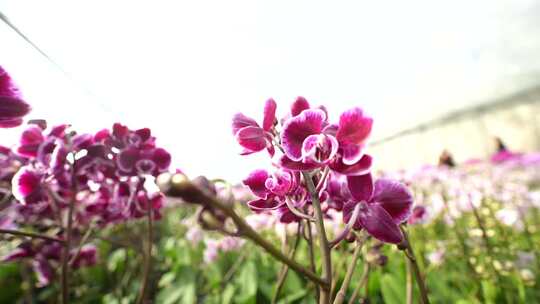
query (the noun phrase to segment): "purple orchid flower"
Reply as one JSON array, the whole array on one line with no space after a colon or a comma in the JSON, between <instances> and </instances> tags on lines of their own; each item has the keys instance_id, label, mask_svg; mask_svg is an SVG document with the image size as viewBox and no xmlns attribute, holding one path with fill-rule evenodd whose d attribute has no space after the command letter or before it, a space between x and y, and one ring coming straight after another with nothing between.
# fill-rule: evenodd
<instances>
[{"instance_id":1,"label":"purple orchid flower","mask_svg":"<svg viewBox=\"0 0 540 304\"><path fill-rule=\"evenodd\" d=\"M372 163L372 158L368 155L364 154L363 149L372 127L372 119L363 115L362 109L354 108L342 114L338 125L329 125L327 121L327 115L325 111L318 109L305 109L299 114L291 118L284 123L281 139L285 155L278 161L282 167L292 170L313 170L327 165L336 172L348 175L360 175L368 173Z\"/></svg>"},{"instance_id":2,"label":"purple orchid flower","mask_svg":"<svg viewBox=\"0 0 540 304\"><path fill-rule=\"evenodd\" d=\"M0 128L10 128L19 126L23 122L22 118L30 112L31 108L22 98L18 88L17 88L8 74L0 65Z\"/></svg>"},{"instance_id":3,"label":"purple orchid flower","mask_svg":"<svg viewBox=\"0 0 540 304\"><path fill-rule=\"evenodd\" d=\"M262 127L253 119L241 113L237 113L233 118L232 125L233 135L235 136L237 141L243 148L241 155L247 155L267 149L267 150L272 157L275 152L272 141L274 136L272 129L276 121L276 111L277 105L273 99L268 99L265 104Z\"/></svg>"},{"instance_id":4,"label":"purple orchid flower","mask_svg":"<svg viewBox=\"0 0 540 304\"><path fill-rule=\"evenodd\" d=\"M404 185L396 181L387 179L378 179L374 184L371 174L347 177L347 185L353 200L346 202L343 208L343 218L346 223L352 222L352 229L365 229L372 236L384 242L397 244L403 241L403 236L398 225L404 222L410 217L413 201L412 194Z\"/></svg>"}]
</instances>

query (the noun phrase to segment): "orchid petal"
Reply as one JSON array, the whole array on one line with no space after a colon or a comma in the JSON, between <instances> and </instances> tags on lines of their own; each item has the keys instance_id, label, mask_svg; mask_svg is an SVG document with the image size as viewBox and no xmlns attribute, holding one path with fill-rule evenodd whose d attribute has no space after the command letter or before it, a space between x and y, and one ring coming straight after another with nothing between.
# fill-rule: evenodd
<instances>
[{"instance_id":1,"label":"orchid petal","mask_svg":"<svg viewBox=\"0 0 540 304\"><path fill-rule=\"evenodd\" d=\"M247 204L249 208L253 211L258 212L262 212L267 211L274 210L278 208L284 204L282 203L281 203L272 197L271 197L267 199L261 199L249 201Z\"/></svg>"},{"instance_id":2,"label":"orchid petal","mask_svg":"<svg viewBox=\"0 0 540 304\"><path fill-rule=\"evenodd\" d=\"M385 179L378 179L374 185L374 192L372 200L378 204L388 212L396 223L401 223L407 220L410 215L412 210L413 200L412 194L405 185L397 181Z\"/></svg>"},{"instance_id":3,"label":"orchid petal","mask_svg":"<svg viewBox=\"0 0 540 304\"><path fill-rule=\"evenodd\" d=\"M303 97L299 96L291 106L291 113L292 117L296 116L300 114L305 110L310 109L310 106L308 101Z\"/></svg>"},{"instance_id":4,"label":"orchid petal","mask_svg":"<svg viewBox=\"0 0 540 304\"><path fill-rule=\"evenodd\" d=\"M238 113L233 116L232 123L233 136L234 135L236 135L239 130L246 127L259 127L259 126L255 120L249 117L248 117L241 113Z\"/></svg>"},{"instance_id":5,"label":"orchid petal","mask_svg":"<svg viewBox=\"0 0 540 304\"><path fill-rule=\"evenodd\" d=\"M355 144L359 145L364 143L371 132L373 120L369 117L364 116L362 110L359 108L353 108L341 114L339 122L339 126L336 137L341 144Z\"/></svg>"},{"instance_id":6,"label":"orchid petal","mask_svg":"<svg viewBox=\"0 0 540 304\"><path fill-rule=\"evenodd\" d=\"M343 163L343 158L340 156L337 157L335 161L330 164L330 168L334 171L348 176L364 175L370 172L373 160L370 155L365 154L359 161L351 165L347 165Z\"/></svg>"},{"instance_id":7,"label":"orchid petal","mask_svg":"<svg viewBox=\"0 0 540 304\"><path fill-rule=\"evenodd\" d=\"M257 152L262 150L266 148L269 144L265 134L264 130L259 127L245 127L241 129L236 133L236 138L238 142L245 150L250 151Z\"/></svg>"},{"instance_id":8,"label":"orchid petal","mask_svg":"<svg viewBox=\"0 0 540 304\"><path fill-rule=\"evenodd\" d=\"M369 204L363 203L358 219L367 232L374 237L384 242L396 244L401 243L403 239L403 236L399 227L394 221L388 212L378 204Z\"/></svg>"},{"instance_id":9,"label":"orchid petal","mask_svg":"<svg viewBox=\"0 0 540 304\"><path fill-rule=\"evenodd\" d=\"M372 178L371 174L364 174L366 175L351 176L347 176L347 182L348 188L350 192L354 199L358 201L363 201L367 202L370 201L373 195L374 187Z\"/></svg>"},{"instance_id":10,"label":"orchid petal","mask_svg":"<svg viewBox=\"0 0 540 304\"><path fill-rule=\"evenodd\" d=\"M307 136L302 145L302 161L308 163L312 162L321 164L325 164L329 162L336 156L338 149L339 145L335 137L329 135L321 134Z\"/></svg>"},{"instance_id":11,"label":"orchid petal","mask_svg":"<svg viewBox=\"0 0 540 304\"><path fill-rule=\"evenodd\" d=\"M282 133L282 143L285 153L291 160L300 161L302 157L302 146L304 141L308 136L321 133L325 117L324 111L318 110L304 110L301 114L286 121Z\"/></svg>"},{"instance_id":12,"label":"orchid petal","mask_svg":"<svg viewBox=\"0 0 540 304\"><path fill-rule=\"evenodd\" d=\"M266 199L268 195L269 191L266 187L266 182L269 177L269 173L265 170L259 169L251 172L247 178L243 180L243 184L249 187L253 194L261 198Z\"/></svg>"},{"instance_id":13,"label":"orchid petal","mask_svg":"<svg viewBox=\"0 0 540 304\"><path fill-rule=\"evenodd\" d=\"M268 99L266 102L264 109L264 116L263 120L262 127L264 131L268 131L273 127L274 123L276 120L276 115L275 117L277 105L275 101L272 99Z\"/></svg>"},{"instance_id":14,"label":"orchid petal","mask_svg":"<svg viewBox=\"0 0 540 304\"><path fill-rule=\"evenodd\" d=\"M294 171L308 171L316 169L321 167L324 164L310 163L305 163L297 161L294 161L289 158L285 155L284 155L280 157L278 161L278 165L282 168Z\"/></svg>"}]
</instances>

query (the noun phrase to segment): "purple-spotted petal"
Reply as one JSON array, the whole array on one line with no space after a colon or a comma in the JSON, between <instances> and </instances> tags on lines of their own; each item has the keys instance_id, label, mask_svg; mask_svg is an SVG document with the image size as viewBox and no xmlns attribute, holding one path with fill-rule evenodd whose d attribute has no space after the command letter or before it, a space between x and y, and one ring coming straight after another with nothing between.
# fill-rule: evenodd
<instances>
[{"instance_id":1,"label":"purple-spotted petal","mask_svg":"<svg viewBox=\"0 0 540 304\"><path fill-rule=\"evenodd\" d=\"M402 242L403 236L398 226L387 211L378 204L373 204L361 203L362 205L358 218L362 226L369 234L383 242L397 244Z\"/></svg>"},{"instance_id":2,"label":"purple-spotted petal","mask_svg":"<svg viewBox=\"0 0 540 304\"><path fill-rule=\"evenodd\" d=\"M378 179L374 185L374 192L372 201L378 204L388 212L396 223L401 223L407 220L411 213L413 202L413 198L411 193L405 185L397 181L386 179Z\"/></svg>"},{"instance_id":3,"label":"purple-spotted petal","mask_svg":"<svg viewBox=\"0 0 540 304\"><path fill-rule=\"evenodd\" d=\"M266 134L262 128L258 127L245 127L241 129L236 133L236 138L238 142L247 152L251 151L256 152L266 149L269 144Z\"/></svg>"},{"instance_id":4,"label":"purple-spotted petal","mask_svg":"<svg viewBox=\"0 0 540 304\"><path fill-rule=\"evenodd\" d=\"M343 163L343 159L342 156L339 156L330 164L330 168L334 171L347 176L364 175L370 172L372 164L373 158L369 155L365 154L359 161L351 165L347 165Z\"/></svg>"},{"instance_id":5,"label":"purple-spotted petal","mask_svg":"<svg viewBox=\"0 0 540 304\"><path fill-rule=\"evenodd\" d=\"M353 108L341 114L339 122L339 125L336 136L340 144L353 144L360 145L364 143L368 137L371 131L373 121L372 118L364 116L362 110L359 108Z\"/></svg>"},{"instance_id":6,"label":"purple-spotted petal","mask_svg":"<svg viewBox=\"0 0 540 304\"><path fill-rule=\"evenodd\" d=\"M272 197L271 197L267 199L261 199L249 201L247 204L249 208L253 211L258 212L262 212L267 211L274 210L278 208L283 204L278 201Z\"/></svg>"},{"instance_id":7,"label":"purple-spotted petal","mask_svg":"<svg viewBox=\"0 0 540 304\"><path fill-rule=\"evenodd\" d=\"M336 156L338 149L339 145L337 141L333 136L323 134L309 135L304 141L302 147L302 161L306 163L312 163L325 164L329 162Z\"/></svg>"},{"instance_id":8,"label":"purple-spotted petal","mask_svg":"<svg viewBox=\"0 0 540 304\"><path fill-rule=\"evenodd\" d=\"M302 146L304 141L308 136L321 133L324 126L325 115L323 111L319 110L304 110L301 114L286 121L282 133L282 144L286 155L291 159L295 161L300 161L302 158Z\"/></svg>"},{"instance_id":9,"label":"purple-spotted petal","mask_svg":"<svg viewBox=\"0 0 540 304\"><path fill-rule=\"evenodd\" d=\"M373 195L374 187L372 178L371 174L364 174L366 175L351 176L347 176L347 185L350 192L353 198L358 201L363 201L367 202L370 201Z\"/></svg>"},{"instance_id":10,"label":"purple-spotted petal","mask_svg":"<svg viewBox=\"0 0 540 304\"><path fill-rule=\"evenodd\" d=\"M278 161L278 165L282 168L294 171L308 171L316 169L321 167L324 164L310 163L305 163L298 161L294 161L290 159L285 155L282 155Z\"/></svg>"},{"instance_id":11,"label":"purple-spotted petal","mask_svg":"<svg viewBox=\"0 0 540 304\"><path fill-rule=\"evenodd\" d=\"M310 106L307 100L303 97L299 96L291 106L291 114L293 117L298 115L302 113L305 110L310 109Z\"/></svg>"},{"instance_id":12,"label":"purple-spotted petal","mask_svg":"<svg viewBox=\"0 0 540 304\"><path fill-rule=\"evenodd\" d=\"M238 113L233 116L232 123L232 127L233 135L236 135L239 130L246 127L259 127L259 126L255 120L249 117L248 117L241 113Z\"/></svg>"},{"instance_id":13,"label":"purple-spotted petal","mask_svg":"<svg viewBox=\"0 0 540 304\"><path fill-rule=\"evenodd\" d=\"M276 120L276 109L277 107L276 102L272 99L268 99L265 104L264 111L264 116L263 120L262 127L264 131L268 131L273 127L274 123Z\"/></svg>"},{"instance_id":14,"label":"purple-spotted petal","mask_svg":"<svg viewBox=\"0 0 540 304\"><path fill-rule=\"evenodd\" d=\"M243 180L243 184L249 187L253 194L261 198L266 199L268 195L269 191L266 187L266 182L269 177L269 173L265 170L259 169L251 172L247 178Z\"/></svg>"}]
</instances>

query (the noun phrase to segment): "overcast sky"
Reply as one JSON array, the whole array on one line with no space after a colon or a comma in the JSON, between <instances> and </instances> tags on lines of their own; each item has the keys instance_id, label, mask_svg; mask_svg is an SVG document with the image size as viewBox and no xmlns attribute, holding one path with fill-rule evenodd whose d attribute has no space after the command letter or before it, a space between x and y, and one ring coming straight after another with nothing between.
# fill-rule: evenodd
<instances>
[{"instance_id":1,"label":"overcast sky","mask_svg":"<svg viewBox=\"0 0 540 304\"><path fill-rule=\"evenodd\" d=\"M0 62L19 83L27 99L34 107L33 118L46 118L53 123L70 122L82 131L94 131L120 121L134 128L150 126L161 144L173 153L175 165L193 175L201 174L239 180L253 168L267 163L263 154L246 158L237 155L239 149L230 133L230 118L237 110L261 120L263 102L270 97L276 98L282 115L296 96L303 95L314 104L326 104L334 119L346 108L361 106L375 117L374 137L379 138L438 116L448 111L486 100L535 83L540 65L540 1L527 0L489 1L296 1L214 0L182 1L66 0L58 1L0 0L0 10L72 76L67 77L42 57L4 24L0 24ZM10 132L2 131L2 138L13 138Z\"/></svg>"}]
</instances>

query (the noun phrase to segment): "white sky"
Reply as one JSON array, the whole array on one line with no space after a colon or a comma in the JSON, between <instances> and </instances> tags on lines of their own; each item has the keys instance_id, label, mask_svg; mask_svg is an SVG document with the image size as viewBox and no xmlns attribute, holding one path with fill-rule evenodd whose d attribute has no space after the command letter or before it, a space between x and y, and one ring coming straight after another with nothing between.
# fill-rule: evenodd
<instances>
[{"instance_id":1,"label":"white sky","mask_svg":"<svg viewBox=\"0 0 540 304\"><path fill-rule=\"evenodd\" d=\"M51 123L70 122L82 131L94 131L120 121L133 128L150 126L161 144L173 153L175 165L191 175L202 174L239 180L253 168L268 163L263 155L242 158L230 130L230 116L239 110L260 120L264 101L274 96L283 114L297 95L303 95L314 104L326 104L334 118L345 108L360 106L376 117L374 138L385 136L453 110L535 83L540 70L540 3L532 0L484 1L357 1L304 1L206 0L190 1L64 0L60 1L0 0L0 10L69 73L75 81L68 79L7 27L0 22L0 62L13 76L34 108L31 118L47 118ZM1 131L4 137L11 138L10 132Z\"/></svg>"}]
</instances>

